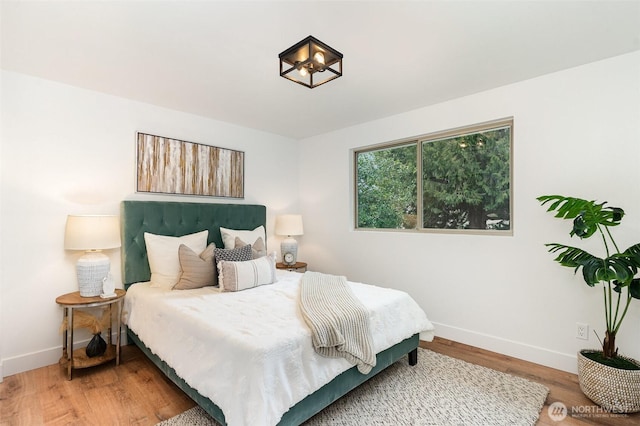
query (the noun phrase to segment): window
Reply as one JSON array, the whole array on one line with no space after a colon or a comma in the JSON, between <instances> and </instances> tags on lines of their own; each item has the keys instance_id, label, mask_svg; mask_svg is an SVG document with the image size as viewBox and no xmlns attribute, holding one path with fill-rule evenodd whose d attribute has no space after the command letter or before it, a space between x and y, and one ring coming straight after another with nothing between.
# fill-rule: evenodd
<instances>
[{"instance_id":1,"label":"window","mask_svg":"<svg viewBox=\"0 0 640 426\"><path fill-rule=\"evenodd\" d=\"M511 234L511 166L512 118L424 136L413 139L355 151L356 228L383 229L406 229L450 231L457 232L464 230Z\"/></svg>"},{"instance_id":2,"label":"window","mask_svg":"<svg viewBox=\"0 0 640 426\"><path fill-rule=\"evenodd\" d=\"M417 175L416 171L417 153L416 142L407 145L377 149L370 151L357 153L358 220L357 227L372 228L415 228L415 218L417 206Z\"/></svg>"}]
</instances>

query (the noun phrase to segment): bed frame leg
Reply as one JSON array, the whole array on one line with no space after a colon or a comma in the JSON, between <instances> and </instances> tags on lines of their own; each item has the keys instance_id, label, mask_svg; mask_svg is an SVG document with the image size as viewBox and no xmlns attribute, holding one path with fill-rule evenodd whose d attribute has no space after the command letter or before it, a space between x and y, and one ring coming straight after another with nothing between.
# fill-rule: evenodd
<instances>
[{"instance_id":1,"label":"bed frame leg","mask_svg":"<svg viewBox=\"0 0 640 426\"><path fill-rule=\"evenodd\" d=\"M417 364L418 358L418 353L417 348L408 353L409 366L414 366Z\"/></svg>"}]
</instances>

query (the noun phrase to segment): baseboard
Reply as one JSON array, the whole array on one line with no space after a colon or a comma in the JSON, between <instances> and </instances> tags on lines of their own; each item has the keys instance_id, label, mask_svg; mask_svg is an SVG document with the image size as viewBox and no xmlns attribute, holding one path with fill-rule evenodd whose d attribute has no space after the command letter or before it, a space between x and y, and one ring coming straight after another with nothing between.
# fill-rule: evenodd
<instances>
[{"instance_id":1,"label":"baseboard","mask_svg":"<svg viewBox=\"0 0 640 426\"><path fill-rule=\"evenodd\" d=\"M56 348L51 348L43 350L20 355L3 359L3 377L7 377L16 374L34 369L43 367L57 363L61 356L62 351L61 346Z\"/></svg>"},{"instance_id":2,"label":"baseboard","mask_svg":"<svg viewBox=\"0 0 640 426\"><path fill-rule=\"evenodd\" d=\"M56 364L58 363L62 353L62 345L56 347L8 358L4 358L0 364L1 378L7 377L18 373ZM74 350L87 345L90 339L74 342ZM126 334L124 326L121 333L121 345L126 341ZM115 343L116 334L114 333L112 338Z\"/></svg>"},{"instance_id":3,"label":"baseboard","mask_svg":"<svg viewBox=\"0 0 640 426\"><path fill-rule=\"evenodd\" d=\"M499 353L545 366L576 374L577 372L577 360L575 354L566 354L539 347L478 332L433 322L436 330L436 336L483 349Z\"/></svg>"}]
</instances>

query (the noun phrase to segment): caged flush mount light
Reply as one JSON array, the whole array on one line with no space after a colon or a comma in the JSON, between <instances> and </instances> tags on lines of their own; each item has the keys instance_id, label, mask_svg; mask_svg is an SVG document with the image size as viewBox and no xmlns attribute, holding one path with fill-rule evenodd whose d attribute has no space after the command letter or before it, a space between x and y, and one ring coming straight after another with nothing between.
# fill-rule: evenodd
<instances>
[{"instance_id":1,"label":"caged flush mount light","mask_svg":"<svg viewBox=\"0 0 640 426\"><path fill-rule=\"evenodd\" d=\"M342 76L342 63L343 55L339 52L322 42L311 36L309 36L279 54L280 64L280 75L285 78L310 88L314 88L327 82Z\"/></svg>"}]
</instances>

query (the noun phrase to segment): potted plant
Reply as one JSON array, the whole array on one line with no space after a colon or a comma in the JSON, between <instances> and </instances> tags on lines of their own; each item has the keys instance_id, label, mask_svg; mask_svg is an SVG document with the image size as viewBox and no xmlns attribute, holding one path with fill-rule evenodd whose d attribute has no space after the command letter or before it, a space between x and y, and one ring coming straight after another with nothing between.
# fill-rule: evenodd
<instances>
[{"instance_id":1,"label":"potted plant","mask_svg":"<svg viewBox=\"0 0 640 426\"><path fill-rule=\"evenodd\" d=\"M640 411L640 364L635 360L619 355L616 343L616 336L633 299L640 299L640 278L636 276L640 267L640 243L635 244L623 251L620 250L611 232L611 228L619 225L625 213L621 208L608 206L606 202L599 203L582 199L557 195L547 195L536 198L543 205L548 205L547 212L556 212L555 217L573 220L573 226L569 234L585 239L595 235L601 238L604 250L604 257L598 257L579 248L557 243L546 244L550 252L558 254L554 260L564 266L573 268L576 274L580 269L585 282L589 287L602 287L606 327L603 340L596 334L602 346L602 350L581 350L578 354L578 374L581 389L585 395L605 409L620 413L628 413Z\"/></svg>"}]
</instances>

